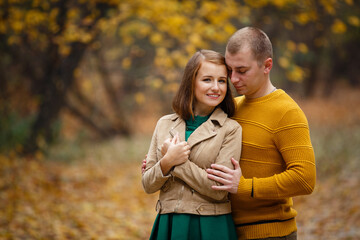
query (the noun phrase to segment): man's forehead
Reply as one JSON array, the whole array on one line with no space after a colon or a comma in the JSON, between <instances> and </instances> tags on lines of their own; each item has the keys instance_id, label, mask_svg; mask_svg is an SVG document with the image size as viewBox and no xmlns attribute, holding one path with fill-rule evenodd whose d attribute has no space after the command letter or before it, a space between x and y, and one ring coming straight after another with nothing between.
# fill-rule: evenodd
<instances>
[{"instance_id":1,"label":"man's forehead","mask_svg":"<svg viewBox=\"0 0 360 240\"><path fill-rule=\"evenodd\" d=\"M233 54L232 54L227 51L226 50L225 56L225 60L227 64L236 65L241 64L241 65L246 62L254 60L254 58L252 52L250 48L241 48L240 50ZM235 66L233 67L237 67L239 66Z\"/></svg>"},{"instance_id":2,"label":"man's forehead","mask_svg":"<svg viewBox=\"0 0 360 240\"><path fill-rule=\"evenodd\" d=\"M252 55L252 51L251 47L247 45L244 45L242 46L234 53L229 52L226 48L225 56L236 56L240 54L243 54Z\"/></svg>"}]
</instances>

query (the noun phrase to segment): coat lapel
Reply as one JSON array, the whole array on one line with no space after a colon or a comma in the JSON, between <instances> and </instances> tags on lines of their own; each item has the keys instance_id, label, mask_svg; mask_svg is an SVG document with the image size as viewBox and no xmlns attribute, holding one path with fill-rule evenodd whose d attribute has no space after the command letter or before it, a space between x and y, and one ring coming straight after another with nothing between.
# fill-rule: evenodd
<instances>
[{"instance_id":1,"label":"coat lapel","mask_svg":"<svg viewBox=\"0 0 360 240\"><path fill-rule=\"evenodd\" d=\"M195 145L216 135L217 134L215 128L215 127L211 120L209 119L201 125L192 133L188 139L188 143L191 148Z\"/></svg>"},{"instance_id":2,"label":"coat lapel","mask_svg":"<svg viewBox=\"0 0 360 240\"><path fill-rule=\"evenodd\" d=\"M192 133L188 139L188 143L191 148L198 143L213 137L218 134L217 133L216 128L214 122L215 121L216 122L221 126L223 125L227 117L227 115L219 108L217 108L213 113L208 120L201 125ZM186 124L184 120L182 119L177 115L175 115L173 119L174 123L172 127L169 132L172 137L177 133L179 133L180 141L185 141L185 132Z\"/></svg>"},{"instance_id":3,"label":"coat lapel","mask_svg":"<svg viewBox=\"0 0 360 240\"><path fill-rule=\"evenodd\" d=\"M173 137L178 133L180 138L180 141L185 141L185 131L186 125L184 119L183 121L180 117L176 117L178 118L174 119L174 124L169 131L169 132L172 138Z\"/></svg>"}]
</instances>

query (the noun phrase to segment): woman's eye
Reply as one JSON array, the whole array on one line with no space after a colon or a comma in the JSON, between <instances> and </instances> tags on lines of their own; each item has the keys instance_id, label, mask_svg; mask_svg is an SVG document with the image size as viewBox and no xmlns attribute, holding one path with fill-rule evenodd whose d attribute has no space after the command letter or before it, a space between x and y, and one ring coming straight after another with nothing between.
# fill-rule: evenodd
<instances>
[{"instance_id":1,"label":"woman's eye","mask_svg":"<svg viewBox=\"0 0 360 240\"><path fill-rule=\"evenodd\" d=\"M212 80L208 78L202 80L205 81L207 82Z\"/></svg>"},{"instance_id":2,"label":"woman's eye","mask_svg":"<svg viewBox=\"0 0 360 240\"><path fill-rule=\"evenodd\" d=\"M220 79L219 82L222 83L226 83L226 80L224 79Z\"/></svg>"}]
</instances>

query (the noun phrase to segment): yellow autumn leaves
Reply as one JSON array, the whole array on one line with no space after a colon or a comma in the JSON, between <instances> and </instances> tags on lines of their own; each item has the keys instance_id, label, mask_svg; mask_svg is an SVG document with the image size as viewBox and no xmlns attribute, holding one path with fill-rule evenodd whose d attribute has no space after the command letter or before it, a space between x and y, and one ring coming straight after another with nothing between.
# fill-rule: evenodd
<instances>
[{"instance_id":1,"label":"yellow autumn leaves","mask_svg":"<svg viewBox=\"0 0 360 240\"><path fill-rule=\"evenodd\" d=\"M306 76L307 72L305 68L302 67L297 65L293 62L292 61L293 55L296 53L305 54L309 52L307 45L304 43L300 43L296 44L295 42L291 41L287 41L286 44L285 52L280 58L279 56L278 62L279 66L285 70L286 77L291 81L297 82L301 82Z\"/></svg>"},{"instance_id":2,"label":"yellow autumn leaves","mask_svg":"<svg viewBox=\"0 0 360 240\"><path fill-rule=\"evenodd\" d=\"M31 44L41 49L46 48L50 40L58 43L58 50L62 56L68 56L71 51L72 43L77 42L88 44L95 48L102 46L97 38L112 39L118 43L124 50L114 58L120 58L120 67L125 71L133 71L135 61L134 56L128 55L126 49L136 46L145 52L142 56L147 56L145 46L153 49L155 53L152 64L156 71L152 72L154 84L145 84L158 89L172 83L175 79L173 72L183 68L191 55L199 49L216 47L223 50L227 40L240 26L254 24L256 10L262 10L261 21L257 20L259 25L270 26L276 23L277 18L267 9L275 8L287 17L279 16L280 27L285 31L293 31L298 26L312 25L319 30L329 29L328 33L337 36L348 33L350 28L360 28L360 19L355 11L346 16L342 16L341 9L346 7L351 8L357 4L352 0L322 0L317 2L304 0L267 0L251 1L247 0L242 3L234 0L215 1L205 0L185 0L181 1L171 0L146 1L142 0L119 0L105 1L111 6L106 15L97 21L100 11L97 6L102 0L80 0L71 2L71 7L63 17L57 1L33 0L21 1L13 0L8 2L10 7L6 14L2 9L6 2L0 0L0 16L8 16L0 18L0 33L7 36L7 44L12 45L22 45L22 36L26 35ZM299 42L282 40L281 47L286 46L283 54L277 57L277 62L281 68L285 69L287 78L291 81L300 82L306 77L307 70L298 64L294 58L295 54L309 55L313 51L310 46L312 40L315 47L325 47L329 42L327 38L320 37L306 41L302 40ZM324 14L330 18L328 26L320 21ZM66 23L61 30L58 24L60 15ZM141 102L142 97L136 97L136 102ZM163 83L159 85L158 76L162 79ZM86 6L88 11L85 15L83 10ZM317 9L322 9L321 14Z\"/></svg>"}]
</instances>

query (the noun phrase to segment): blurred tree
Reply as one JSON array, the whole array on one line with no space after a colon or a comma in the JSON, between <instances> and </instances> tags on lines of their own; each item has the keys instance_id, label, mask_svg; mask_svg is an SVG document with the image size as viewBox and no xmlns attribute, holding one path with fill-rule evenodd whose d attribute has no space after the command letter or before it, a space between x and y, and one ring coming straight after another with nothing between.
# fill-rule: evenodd
<instances>
[{"instance_id":1,"label":"blurred tree","mask_svg":"<svg viewBox=\"0 0 360 240\"><path fill-rule=\"evenodd\" d=\"M359 58L360 46L358 43L360 39L360 7L359 2L355 2L351 0L333 0L329 1L303 0L298 1L288 0L280 0L274 1L265 0L261 1L244 1L252 10L251 18L250 22L266 31L274 43L275 51L275 63L279 65L283 71L283 78L293 82L303 83L304 94L308 97L313 96L318 89L325 96L330 96L336 81L342 79L354 86L359 85L360 82L358 65L354 60Z\"/></svg>"},{"instance_id":2,"label":"blurred tree","mask_svg":"<svg viewBox=\"0 0 360 240\"><path fill-rule=\"evenodd\" d=\"M44 147L56 137L57 122L61 110L66 109L99 136L104 138L119 134L131 135L131 117L137 107L147 102L152 92L166 104L177 88L179 77L189 57L198 49L209 48L224 52L226 41L238 28L248 25L256 26L265 30L273 41L275 53L275 68L279 69L275 81L301 83L307 96L312 96L321 83L325 93L330 93L335 82L340 76L353 85L359 84L359 69L355 60L359 58L360 4L351 0L316 1L312 0L265 0L257 1L167 0L150 1L138 0L21 0L0 0L0 109L1 117L0 146L21 149L24 143L26 152L33 152ZM15 133L9 130L21 126L30 130ZM17 134L18 138L9 139Z\"/></svg>"},{"instance_id":3,"label":"blurred tree","mask_svg":"<svg viewBox=\"0 0 360 240\"><path fill-rule=\"evenodd\" d=\"M57 118L65 102L65 97L74 80L74 73L80 63L85 51L98 35L99 31L96 26L99 20L105 17L108 10L118 6L108 1L47 1L29 0L25 1L0 1L0 29L1 51L9 57L9 62L4 66L12 66L19 72L14 72L22 81L15 81L13 76L3 76L4 84L20 86L26 81L29 88L24 90L28 92L31 101L35 101L35 117L31 125L31 129L27 137L24 151L30 153L45 145L53 140L52 125ZM9 105L1 109L5 114L9 114ZM4 89L3 96L7 96ZM7 86L3 88L10 90Z\"/></svg>"}]
</instances>

